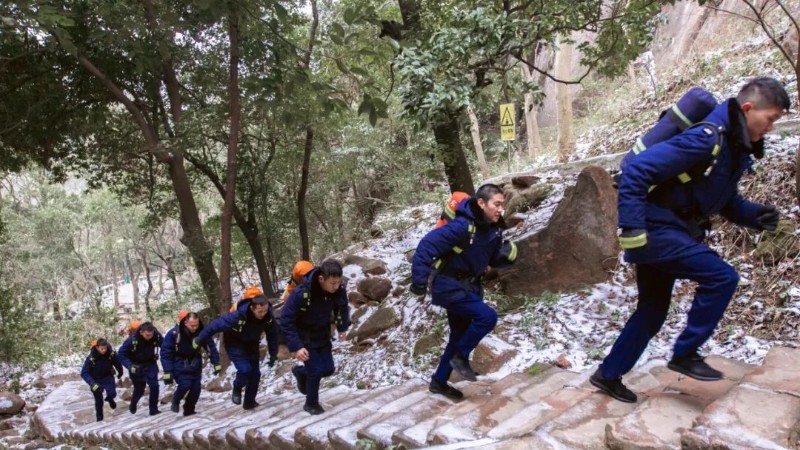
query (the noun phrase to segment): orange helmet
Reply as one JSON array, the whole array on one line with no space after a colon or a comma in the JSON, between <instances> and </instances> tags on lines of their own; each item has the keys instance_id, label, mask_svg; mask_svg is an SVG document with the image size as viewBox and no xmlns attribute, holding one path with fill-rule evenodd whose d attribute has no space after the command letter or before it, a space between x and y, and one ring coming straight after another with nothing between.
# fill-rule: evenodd
<instances>
[{"instance_id":1,"label":"orange helmet","mask_svg":"<svg viewBox=\"0 0 800 450\"><path fill-rule=\"evenodd\" d=\"M292 279L298 284L306 274L311 271L315 267L312 263L306 260L299 260L294 266L292 270Z\"/></svg>"},{"instance_id":2,"label":"orange helmet","mask_svg":"<svg viewBox=\"0 0 800 450\"><path fill-rule=\"evenodd\" d=\"M189 311L182 309L178 314L177 318L179 323L189 314Z\"/></svg>"},{"instance_id":3,"label":"orange helmet","mask_svg":"<svg viewBox=\"0 0 800 450\"><path fill-rule=\"evenodd\" d=\"M93 339L90 344L90 347L93 348L97 345L97 341L98 341L97 339Z\"/></svg>"},{"instance_id":4,"label":"orange helmet","mask_svg":"<svg viewBox=\"0 0 800 450\"><path fill-rule=\"evenodd\" d=\"M249 287L243 292L242 297L243 300L251 299L259 296L263 295L263 291L259 288L255 286L250 286L252 287Z\"/></svg>"},{"instance_id":5,"label":"orange helmet","mask_svg":"<svg viewBox=\"0 0 800 450\"><path fill-rule=\"evenodd\" d=\"M129 334L133 334L139 327L141 325L141 321L137 320L134 320L130 323L129 328Z\"/></svg>"}]
</instances>

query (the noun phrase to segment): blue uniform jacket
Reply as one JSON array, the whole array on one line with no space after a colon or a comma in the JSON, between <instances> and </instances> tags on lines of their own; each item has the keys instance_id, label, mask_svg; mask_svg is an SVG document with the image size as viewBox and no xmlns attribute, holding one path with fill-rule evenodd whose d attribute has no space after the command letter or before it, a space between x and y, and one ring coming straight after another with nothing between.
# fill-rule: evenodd
<instances>
[{"instance_id":1,"label":"blue uniform jacket","mask_svg":"<svg viewBox=\"0 0 800 450\"><path fill-rule=\"evenodd\" d=\"M142 338L139 333L139 328L132 335L127 338L120 348L117 355L120 362L130 371L132 365L144 365L154 363L158 360L159 353L158 352L163 340L161 334L156 330L153 336L149 341Z\"/></svg>"},{"instance_id":2,"label":"blue uniform jacket","mask_svg":"<svg viewBox=\"0 0 800 450\"><path fill-rule=\"evenodd\" d=\"M210 341L214 334L223 332L225 347L231 357L248 356L257 358L259 354L258 347L262 333L266 333L268 352L271 359L276 359L278 351L278 330L271 304L268 307L268 313L260 321L253 315L249 308L251 303L248 299L239 303L236 310L213 320L210 324L199 333L195 340L201 346Z\"/></svg>"},{"instance_id":3,"label":"blue uniform jacket","mask_svg":"<svg viewBox=\"0 0 800 450\"><path fill-rule=\"evenodd\" d=\"M304 348L319 348L330 345L331 340L330 329L332 316L334 316L337 330L344 333L350 326L349 306L345 287L342 284L336 293L329 293L324 291L317 280L319 275L319 269L315 268L304 277L301 284L294 289L281 311L281 326L289 351L294 352Z\"/></svg>"},{"instance_id":4,"label":"blue uniform jacket","mask_svg":"<svg viewBox=\"0 0 800 450\"><path fill-rule=\"evenodd\" d=\"M676 207L692 208L700 216L719 214L737 224L758 229L756 216L762 205L745 200L738 192L738 183L744 172L752 167L751 148L764 142L750 143L741 109L735 99L728 99L715 108L704 120L722 127L720 150L709 176L694 177L688 184L668 183L660 187L659 198L667 201L670 207L657 204L647 195L651 186L663 184L709 160L717 140L714 134L707 131L708 126L703 125L692 128L665 141L654 145L629 159L623 170L619 185L618 201L619 227L625 229L646 229L648 243L643 247L626 250L625 259L632 263L651 263L677 259L711 250L690 232L690 224L675 212Z\"/></svg>"},{"instance_id":5,"label":"blue uniform jacket","mask_svg":"<svg viewBox=\"0 0 800 450\"><path fill-rule=\"evenodd\" d=\"M200 333L204 328L201 320L198 330L194 333L190 333L184 324L185 318L182 321L167 332L162 343L160 356L161 360L162 368L165 373L186 374L199 374L202 370L203 359L202 356L202 347L195 349L192 342ZM212 365L219 365L219 354L216 345L213 340L209 340L205 346L207 351Z\"/></svg>"},{"instance_id":6,"label":"blue uniform jacket","mask_svg":"<svg viewBox=\"0 0 800 450\"><path fill-rule=\"evenodd\" d=\"M85 382L91 386L96 381L114 377L115 373L122 374L123 372L122 366L112 346L108 344L108 351L104 354L100 354L95 347L92 348L83 365L81 372L81 377Z\"/></svg>"},{"instance_id":7,"label":"blue uniform jacket","mask_svg":"<svg viewBox=\"0 0 800 450\"><path fill-rule=\"evenodd\" d=\"M464 296L436 295L444 292L463 291L465 286L462 281L448 274L459 274L459 278L473 278L484 274L489 266L500 267L511 265L513 258L502 249L508 245L502 238L502 225L489 223L474 198L468 198L461 201L456 209L456 218L442 226L431 231L420 240L412 260L412 283L417 284L427 284L435 262L443 257L445 261L441 270L447 274L441 273L436 275L431 286L433 304L443 306ZM452 249L457 246L464 251L456 255ZM475 228L474 234L470 232L469 227L474 224Z\"/></svg>"}]
</instances>

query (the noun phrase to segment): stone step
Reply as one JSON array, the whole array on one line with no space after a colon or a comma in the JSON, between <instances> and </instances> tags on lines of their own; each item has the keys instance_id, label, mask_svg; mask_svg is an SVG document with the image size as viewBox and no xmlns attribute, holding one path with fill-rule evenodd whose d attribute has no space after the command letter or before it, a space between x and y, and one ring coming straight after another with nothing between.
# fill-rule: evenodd
<instances>
[{"instance_id":1,"label":"stone step","mask_svg":"<svg viewBox=\"0 0 800 450\"><path fill-rule=\"evenodd\" d=\"M375 441L384 445L398 444L410 448L428 446L428 437L431 431L458 415L465 414L479 407L481 401L488 397L499 394L506 389L524 382L529 381L531 377L525 374L515 373L495 382L481 380L473 383L460 383L456 386L463 389L465 399L455 403L447 400L442 409L422 410L412 409L384 422L372 425L358 432L359 437ZM446 400L443 396L430 394L432 398L439 400ZM457 414L452 413L457 410Z\"/></svg>"},{"instance_id":2,"label":"stone step","mask_svg":"<svg viewBox=\"0 0 800 450\"><path fill-rule=\"evenodd\" d=\"M694 427L681 435L681 445L685 448L698 449L737 448L782 449L800 447L796 425L800 420L800 350L783 347L773 347L768 353L761 365L745 375L740 384L719 399L711 403L695 421Z\"/></svg>"},{"instance_id":3,"label":"stone step","mask_svg":"<svg viewBox=\"0 0 800 450\"><path fill-rule=\"evenodd\" d=\"M520 410L513 416L500 422L486 433L486 437L501 441L531 435L543 424L557 417L572 406L577 404L595 393L595 389L587 382L592 370L577 374L571 374L572 378L566 378L563 374L553 380L553 381L531 389L527 392L523 392L519 395L528 405Z\"/></svg>"},{"instance_id":4,"label":"stone step","mask_svg":"<svg viewBox=\"0 0 800 450\"><path fill-rule=\"evenodd\" d=\"M73 429L77 426L92 423L96 421L92 398L87 384L82 381L71 381L65 383L54 390L39 406L34 414L32 421L33 428L45 439L52 441L58 438L61 433ZM76 408L64 408L64 405L76 405Z\"/></svg>"},{"instance_id":5,"label":"stone step","mask_svg":"<svg viewBox=\"0 0 800 450\"><path fill-rule=\"evenodd\" d=\"M432 444L449 444L462 441L472 441L484 437L487 432L502 422L511 418L533 401L537 400L561 388L570 380L577 375L554 367L534 376L519 374L525 376L504 388L497 388L483 395L478 395L470 398L449 410L444 416L452 418L432 429L428 437L428 442Z\"/></svg>"},{"instance_id":6,"label":"stone step","mask_svg":"<svg viewBox=\"0 0 800 450\"><path fill-rule=\"evenodd\" d=\"M264 449L271 449L276 448L288 450L296 448L295 437L297 431L304 427L316 427L318 423L340 414L347 410L364 403L374 396L386 395L396 387L387 386L367 391L356 391L339 401L330 403L330 407L323 405L325 412L319 415L312 416L299 409L300 416L254 428L246 432L246 440L249 448Z\"/></svg>"},{"instance_id":7,"label":"stone step","mask_svg":"<svg viewBox=\"0 0 800 450\"><path fill-rule=\"evenodd\" d=\"M658 386L643 393L634 411L609 423L604 431L607 445L618 447L624 445L626 449L681 448L681 434L693 426L694 421L710 403L722 397L739 383L755 367L735 360L710 355L706 360L711 366L723 372L726 376L723 380L712 382L698 381L668 369L664 360L655 360L648 363L648 372L659 382Z\"/></svg>"},{"instance_id":8,"label":"stone step","mask_svg":"<svg viewBox=\"0 0 800 450\"><path fill-rule=\"evenodd\" d=\"M434 396L426 389L416 391L394 401L386 404L378 409L374 414L340 427L331 429L328 433L329 442L334 449L341 450L354 450L358 445L359 439L358 432L362 429L381 422L390 422L395 423L395 418L402 413L415 409L422 411L431 410L436 411L452 405L453 403L438 396ZM385 442L391 443L391 431L386 436Z\"/></svg>"},{"instance_id":9,"label":"stone step","mask_svg":"<svg viewBox=\"0 0 800 450\"><path fill-rule=\"evenodd\" d=\"M335 431L362 420L375 418L383 407L422 389L427 389L427 382L420 379L413 379L403 384L382 392L362 397L363 402L351 408L312 425L299 428L295 435L295 441L298 448L316 449L327 448L333 448L329 435Z\"/></svg>"},{"instance_id":10,"label":"stone step","mask_svg":"<svg viewBox=\"0 0 800 450\"><path fill-rule=\"evenodd\" d=\"M236 427L228 429L224 434L224 441L220 443L235 449L244 450L252 448L247 439L247 433L260 427L265 425L272 424L286 420L294 421L301 417L308 416L301 408L305 401L305 397L298 393L292 395L292 401L284 404L282 409L266 417L262 417L257 421L248 422L244 424L237 422ZM353 390L344 386L338 386L322 392L320 396L323 407L331 408L336 405L350 398L353 392ZM265 440L254 440L252 446L261 445L267 445L268 436ZM209 436L213 444L213 437L220 435L216 433ZM215 448L224 448L221 444Z\"/></svg>"}]
</instances>

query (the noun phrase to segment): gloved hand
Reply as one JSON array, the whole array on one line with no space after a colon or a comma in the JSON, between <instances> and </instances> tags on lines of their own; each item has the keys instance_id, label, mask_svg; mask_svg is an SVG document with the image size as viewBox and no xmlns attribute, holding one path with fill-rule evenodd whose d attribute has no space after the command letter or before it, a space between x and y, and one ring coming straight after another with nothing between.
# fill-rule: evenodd
<instances>
[{"instance_id":1,"label":"gloved hand","mask_svg":"<svg viewBox=\"0 0 800 450\"><path fill-rule=\"evenodd\" d=\"M165 385L171 385L174 381L171 374L172 373L166 372L162 375L162 381L163 381Z\"/></svg>"},{"instance_id":2,"label":"gloved hand","mask_svg":"<svg viewBox=\"0 0 800 450\"><path fill-rule=\"evenodd\" d=\"M212 371L213 375L218 375L222 370L222 366L219 364L215 365L214 364Z\"/></svg>"},{"instance_id":3,"label":"gloved hand","mask_svg":"<svg viewBox=\"0 0 800 450\"><path fill-rule=\"evenodd\" d=\"M647 234L645 229L622 229L622 230L618 237L621 248L625 250L644 247L647 243Z\"/></svg>"},{"instance_id":4,"label":"gloved hand","mask_svg":"<svg viewBox=\"0 0 800 450\"><path fill-rule=\"evenodd\" d=\"M96 392L99 388L100 390L100 385L97 383L93 383L91 387L92 392Z\"/></svg>"},{"instance_id":5,"label":"gloved hand","mask_svg":"<svg viewBox=\"0 0 800 450\"><path fill-rule=\"evenodd\" d=\"M272 356L270 356L267 363L267 366L271 368L274 367L276 361L276 357Z\"/></svg>"},{"instance_id":6,"label":"gloved hand","mask_svg":"<svg viewBox=\"0 0 800 450\"><path fill-rule=\"evenodd\" d=\"M409 288L409 290L412 294L423 297L426 295L427 291L427 285L425 284L412 283Z\"/></svg>"},{"instance_id":7,"label":"gloved hand","mask_svg":"<svg viewBox=\"0 0 800 450\"><path fill-rule=\"evenodd\" d=\"M756 222L763 230L770 231L776 231L780 218L780 214L776 207L772 205L765 205L760 208L756 217Z\"/></svg>"}]
</instances>

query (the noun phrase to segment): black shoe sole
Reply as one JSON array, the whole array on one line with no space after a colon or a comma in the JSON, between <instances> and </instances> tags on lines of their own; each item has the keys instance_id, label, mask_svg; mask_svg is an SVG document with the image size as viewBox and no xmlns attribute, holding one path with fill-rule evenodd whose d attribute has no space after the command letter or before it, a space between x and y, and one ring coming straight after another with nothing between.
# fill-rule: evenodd
<instances>
[{"instance_id":1,"label":"black shoe sole","mask_svg":"<svg viewBox=\"0 0 800 450\"><path fill-rule=\"evenodd\" d=\"M451 368L454 370L464 379L472 382L477 381L477 377L476 377L474 372L470 371L466 368L460 367L451 360L450 363Z\"/></svg>"},{"instance_id":2,"label":"black shoe sole","mask_svg":"<svg viewBox=\"0 0 800 450\"><path fill-rule=\"evenodd\" d=\"M627 403L636 403L639 398L633 400L616 395L615 393L599 382L595 381L594 377L590 377L590 383L595 387L607 394L613 398L619 401Z\"/></svg>"},{"instance_id":3,"label":"black shoe sole","mask_svg":"<svg viewBox=\"0 0 800 450\"><path fill-rule=\"evenodd\" d=\"M669 369L677 372L694 379L700 381L721 381L724 377L722 374L717 377L712 377L695 374L676 364L670 362L667 366Z\"/></svg>"},{"instance_id":4,"label":"black shoe sole","mask_svg":"<svg viewBox=\"0 0 800 450\"><path fill-rule=\"evenodd\" d=\"M461 400L465 397L463 397L463 392L461 395L449 394L448 392L436 389L432 389L428 388L431 393L441 395L449 399L454 400Z\"/></svg>"}]
</instances>

